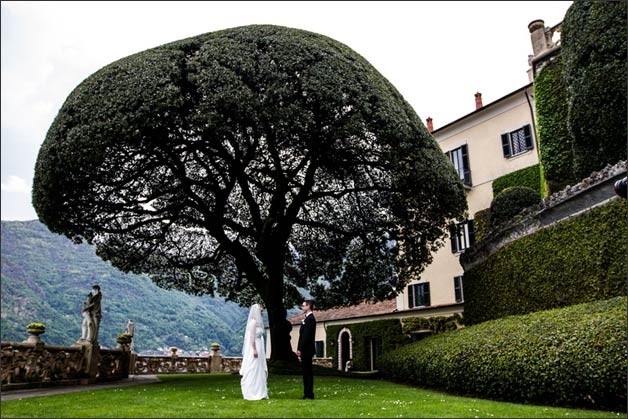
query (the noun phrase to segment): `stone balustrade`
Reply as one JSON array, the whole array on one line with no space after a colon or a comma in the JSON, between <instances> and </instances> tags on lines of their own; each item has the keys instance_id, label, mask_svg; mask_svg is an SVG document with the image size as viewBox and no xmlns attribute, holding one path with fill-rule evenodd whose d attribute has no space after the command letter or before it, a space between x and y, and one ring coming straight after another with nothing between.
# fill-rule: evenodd
<instances>
[{"instance_id":1,"label":"stone balustrade","mask_svg":"<svg viewBox=\"0 0 628 419\"><path fill-rule=\"evenodd\" d=\"M1 390L5 390L65 385L87 384L85 383L116 380L128 377L129 365L129 353L121 349L114 349L110 350L100 349L95 350L87 345L66 347L62 346L47 345L42 342L35 343L2 341L1 346Z\"/></svg>"},{"instance_id":2,"label":"stone balustrade","mask_svg":"<svg viewBox=\"0 0 628 419\"><path fill-rule=\"evenodd\" d=\"M66 347L45 344L39 336L43 331L28 331L32 335L23 342L2 341L0 362L1 370L1 391L8 390L51 386L85 384L126 379L130 374L138 375L205 373L238 373L241 367L242 357L221 357L219 344L213 343L210 356L178 356L174 347L170 356L144 356L131 353L131 343L120 343L116 349L103 349L97 344L79 343ZM331 368L331 358L313 358L313 364Z\"/></svg>"},{"instance_id":3,"label":"stone balustrade","mask_svg":"<svg viewBox=\"0 0 628 419\"><path fill-rule=\"evenodd\" d=\"M38 345L30 343L8 342L1 342L1 380L2 390L14 388L27 388L29 384L44 385L48 383L71 384L78 384L83 376L83 366L84 352L82 348L74 347L63 347L47 345Z\"/></svg>"},{"instance_id":4,"label":"stone balustrade","mask_svg":"<svg viewBox=\"0 0 628 419\"><path fill-rule=\"evenodd\" d=\"M197 373L213 373L217 372L230 373L236 373L240 370L242 359L241 357L223 357L218 353L213 353L212 355L203 357L195 356L180 356L176 355L166 356L148 356L132 355L132 360L131 374L137 375L154 374L174 374ZM332 358L313 358L313 364L331 368L332 364Z\"/></svg>"},{"instance_id":5,"label":"stone balustrade","mask_svg":"<svg viewBox=\"0 0 628 419\"><path fill-rule=\"evenodd\" d=\"M211 372L211 357L189 357L173 355L174 356L143 356L133 355L133 362L131 370L134 375L157 374L173 374L196 373L207 373Z\"/></svg>"}]
</instances>

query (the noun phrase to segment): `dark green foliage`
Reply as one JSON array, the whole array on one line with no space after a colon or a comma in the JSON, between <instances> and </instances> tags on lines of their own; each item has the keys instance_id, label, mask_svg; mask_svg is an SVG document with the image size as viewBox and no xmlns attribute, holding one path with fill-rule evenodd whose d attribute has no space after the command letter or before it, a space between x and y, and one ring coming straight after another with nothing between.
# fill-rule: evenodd
<instances>
[{"instance_id":1,"label":"dark green foliage","mask_svg":"<svg viewBox=\"0 0 628 419\"><path fill-rule=\"evenodd\" d=\"M433 388L484 398L530 403L626 411L626 372L628 367L626 305L626 296L618 298L500 319L426 338L393 352L384 354L380 371L384 377Z\"/></svg>"},{"instance_id":2,"label":"dark green foliage","mask_svg":"<svg viewBox=\"0 0 628 419\"><path fill-rule=\"evenodd\" d=\"M426 318L422 317L406 318L402 319L402 330L403 334L407 334L413 331L424 330L431 330L433 334L441 333L446 331L455 330L462 324L462 318L459 314L455 314L447 317L442 316Z\"/></svg>"},{"instance_id":3,"label":"dark green foliage","mask_svg":"<svg viewBox=\"0 0 628 419\"><path fill-rule=\"evenodd\" d=\"M567 117L568 113L568 100L567 91L562 73L563 69L562 59L559 55L552 62L548 63L536 77L534 81L534 88L536 104L537 124L539 135L539 150L542 169L548 188L547 194L549 195L562 189L568 185L573 185L576 181L573 169L573 143L569 129Z\"/></svg>"},{"instance_id":4,"label":"dark green foliage","mask_svg":"<svg viewBox=\"0 0 628 419\"><path fill-rule=\"evenodd\" d=\"M47 344L70 346L81 336L81 305L93 284L100 284L103 294L102 307L103 313L98 342L105 347L115 347L118 334L122 333L129 319L134 319L136 336L134 347L137 352L175 346L186 351L208 350L212 342L220 342L222 354L229 356L241 356L242 338L248 310L220 298L196 297L177 291L167 291L157 287L148 277L122 273L97 257L92 246L85 244L77 246L66 238L49 232L46 227L37 221L19 222L1 222L2 257L2 270L1 291L2 315L1 340L21 341L27 338L26 325L31 322L43 322L47 330L41 337Z\"/></svg>"},{"instance_id":5,"label":"dark green foliage","mask_svg":"<svg viewBox=\"0 0 628 419\"><path fill-rule=\"evenodd\" d=\"M493 227L512 219L516 215L526 208L539 203L541 199L537 190L521 186L507 188L503 190L492 200L490 208L490 222Z\"/></svg>"},{"instance_id":6,"label":"dark green foliage","mask_svg":"<svg viewBox=\"0 0 628 419\"><path fill-rule=\"evenodd\" d=\"M382 353L386 353L410 342L409 338L402 332L402 328L400 320L396 319L389 320L385 320L329 326L326 333L327 338L326 342L327 356L332 357L332 365L336 368L338 364L338 342L339 332L345 327L350 330L353 342L353 358L354 370L369 370L369 360L367 360L367 353L366 338L379 337L382 339Z\"/></svg>"},{"instance_id":7,"label":"dark green foliage","mask_svg":"<svg viewBox=\"0 0 628 419\"><path fill-rule=\"evenodd\" d=\"M568 109L568 121L573 140L574 158L574 171L577 179L581 179L606 166L626 159L627 105L626 87L627 83L627 21L628 3L621 1L592 2L588 1L574 1L566 12L562 25L561 41L562 45L563 72L569 98Z\"/></svg>"},{"instance_id":8,"label":"dark green foliage","mask_svg":"<svg viewBox=\"0 0 628 419\"><path fill-rule=\"evenodd\" d=\"M494 180L492 184L493 196L495 197L502 191L507 188L518 186L522 186L530 188L540 192L540 173L539 164L518 170L502 176Z\"/></svg>"},{"instance_id":9,"label":"dark green foliage","mask_svg":"<svg viewBox=\"0 0 628 419\"><path fill-rule=\"evenodd\" d=\"M628 273L626 260L628 223L627 218L627 204L625 200L616 200L512 242L466 272L464 276L465 298L465 325L473 324L514 314L520 314L624 295L627 293L626 280Z\"/></svg>"},{"instance_id":10,"label":"dark green foliage","mask_svg":"<svg viewBox=\"0 0 628 419\"><path fill-rule=\"evenodd\" d=\"M475 213L473 218L475 230L475 237L476 243L481 241L491 232L490 215L490 208L486 208Z\"/></svg>"},{"instance_id":11,"label":"dark green foliage","mask_svg":"<svg viewBox=\"0 0 628 419\"><path fill-rule=\"evenodd\" d=\"M431 261L432 251L440 246L449 220L462 217L466 204L463 187L452 165L404 97L368 62L345 45L316 33L276 26L252 25L200 35L135 54L110 64L87 78L69 95L50 128L38 155L33 186L33 204L41 221L54 232L96 244L98 255L123 271L148 274L159 286L199 294L219 294L244 304L261 297L267 306L273 345L272 356L281 359L295 358L288 342L290 327L286 320L286 308L301 300L301 288L315 297L319 308L390 298Z\"/></svg>"}]
</instances>

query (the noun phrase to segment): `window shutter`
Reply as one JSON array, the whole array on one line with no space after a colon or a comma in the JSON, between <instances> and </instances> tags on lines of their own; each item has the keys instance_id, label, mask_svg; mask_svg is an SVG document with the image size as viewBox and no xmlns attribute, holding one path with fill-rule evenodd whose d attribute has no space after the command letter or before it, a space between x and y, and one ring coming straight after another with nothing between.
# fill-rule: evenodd
<instances>
[{"instance_id":1,"label":"window shutter","mask_svg":"<svg viewBox=\"0 0 628 419\"><path fill-rule=\"evenodd\" d=\"M473 220L468 220L468 231L469 235L468 240L469 246L471 246L473 245L475 241L474 222Z\"/></svg>"},{"instance_id":2,"label":"window shutter","mask_svg":"<svg viewBox=\"0 0 628 419\"><path fill-rule=\"evenodd\" d=\"M509 136L506 132L506 134L502 134L501 137L502 144L504 157L509 158L512 154L509 138Z\"/></svg>"},{"instance_id":3,"label":"window shutter","mask_svg":"<svg viewBox=\"0 0 628 419\"><path fill-rule=\"evenodd\" d=\"M409 285L408 288L408 306L409 308L413 308L414 306L413 285Z\"/></svg>"},{"instance_id":4,"label":"window shutter","mask_svg":"<svg viewBox=\"0 0 628 419\"><path fill-rule=\"evenodd\" d=\"M461 146L461 150L462 160L463 169L464 183L468 185L471 185L471 180L470 167L468 155L468 147L466 144Z\"/></svg>"},{"instance_id":5,"label":"window shutter","mask_svg":"<svg viewBox=\"0 0 628 419\"><path fill-rule=\"evenodd\" d=\"M453 224L450 224L450 235L451 243L452 253L457 253L458 251L458 240L457 227L455 223L451 223Z\"/></svg>"},{"instance_id":6,"label":"window shutter","mask_svg":"<svg viewBox=\"0 0 628 419\"><path fill-rule=\"evenodd\" d=\"M428 283L424 283L423 286L423 305L428 306L432 305L431 304L430 291L430 284Z\"/></svg>"},{"instance_id":7,"label":"window shutter","mask_svg":"<svg viewBox=\"0 0 628 419\"><path fill-rule=\"evenodd\" d=\"M455 298L456 302L462 302L463 298L462 297L462 278L461 276L457 276L453 278L455 279L454 280Z\"/></svg>"},{"instance_id":8,"label":"window shutter","mask_svg":"<svg viewBox=\"0 0 628 419\"><path fill-rule=\"evenodd\" d=\"M523 127L525 142L526 150L531 150L533 147L533 143L530 124Z\"/></svg>"}]
</instances>

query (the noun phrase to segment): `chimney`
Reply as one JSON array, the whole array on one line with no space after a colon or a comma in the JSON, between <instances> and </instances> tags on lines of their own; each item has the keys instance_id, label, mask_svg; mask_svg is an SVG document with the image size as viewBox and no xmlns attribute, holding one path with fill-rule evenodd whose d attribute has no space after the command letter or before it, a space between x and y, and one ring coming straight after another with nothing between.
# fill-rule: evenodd
<instances>
[{"instance_id":1,"label":"chimney","mask_svg":"<svg viewBox=\"0 0 628 419\"><path fill-rule=\"evenodd\" d=\"M476 92L478 93L475 93L475 98L476 110L481 108L483 106L482 101L482 96L480 92Z\"/></svg>"},{"instance_id":2,"label":"chimney","mask_svg":"<svg viewBox=\"0 0 628 419\"><path fill-rule=\"evenodd\" d=\"M432 118L430 117L429 116L426 120L427 124L427 128L430 133L433 131L433 127Z\"/></svg>"},{"instance_id":3,"label":"chimney","mask_svg":"<svg viewBox=\"0 0 628 419\"><path fill-rule=\"evenodd\" d=\"M545 29L544 20L538 19L531 22L528 26L529 31L531 35L531 40L533 52L533 56L537 56L548 48L547 41L545 33Z\"/></svg>"}]
</instances>

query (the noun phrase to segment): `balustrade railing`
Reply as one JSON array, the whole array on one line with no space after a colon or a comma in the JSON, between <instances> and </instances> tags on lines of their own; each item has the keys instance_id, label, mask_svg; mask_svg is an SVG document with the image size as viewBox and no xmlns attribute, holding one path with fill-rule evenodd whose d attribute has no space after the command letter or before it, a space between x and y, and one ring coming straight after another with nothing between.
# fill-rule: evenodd
<instances>
[{"instance_id":1,"label":"balustrade railing","mask_svg":"<svg viewBox=\"0 0 628 419\"><path fill-rule=\"evenodd\" d=\"M130 374L139 375L202 373L236 373L240 370L242 357L223 357L220 353L220 345L213 344L210 356L178 356L175 349L171 356L145 356L133 354L130 349L130 344L119 344L117 349L103 349L97 344L76 344L67 347L63 346L47 345L36 336L22 342L1 342L0 370L1 374L1 390L7 390L62 385L83 384L124 379ZM314 358L313 363L322 366L331 367L331 358Z\"/></svg>"}]
</instances>

